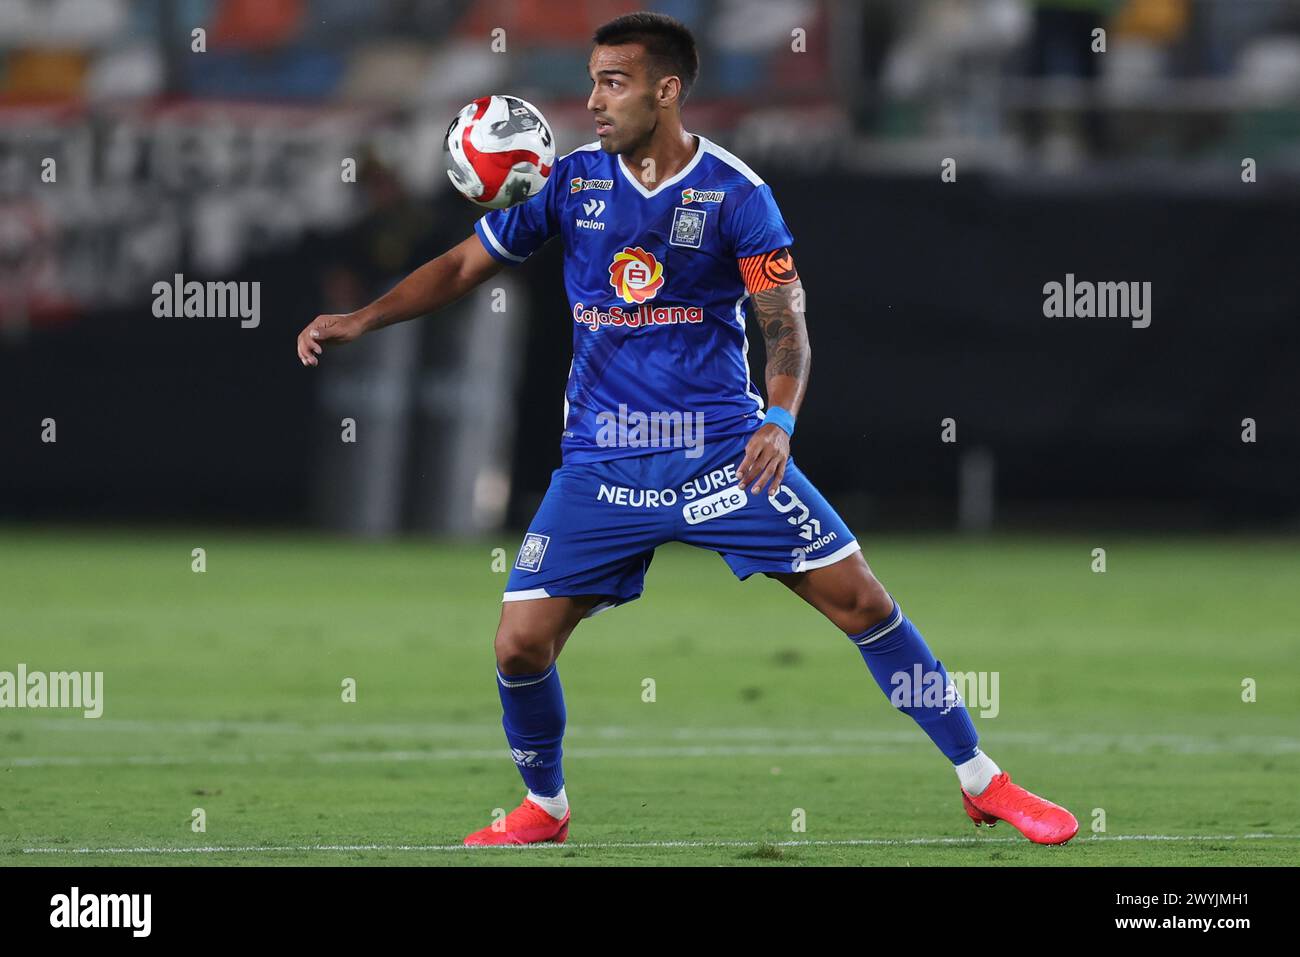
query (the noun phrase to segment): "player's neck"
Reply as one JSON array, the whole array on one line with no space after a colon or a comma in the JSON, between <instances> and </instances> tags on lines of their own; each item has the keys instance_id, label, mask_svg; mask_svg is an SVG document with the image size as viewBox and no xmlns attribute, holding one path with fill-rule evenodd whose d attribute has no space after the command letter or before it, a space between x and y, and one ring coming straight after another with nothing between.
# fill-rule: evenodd
<instances>
[{"instance_id":1,"label":"player's neck","mask_svg":"<svg viewBox=\"0 0 1300 957\"><path fill-rule=\"evenodd\" d=\"M656 182L664 181L676 175L689 164L702 145L697 143L698 138L678 125L673 131L662 126L657 129L647 144L621 156L621 160L630 173L646 182L652 189ZM646 160L651 160L653 165L647 164Z\"/></svg>"}]
</instances>

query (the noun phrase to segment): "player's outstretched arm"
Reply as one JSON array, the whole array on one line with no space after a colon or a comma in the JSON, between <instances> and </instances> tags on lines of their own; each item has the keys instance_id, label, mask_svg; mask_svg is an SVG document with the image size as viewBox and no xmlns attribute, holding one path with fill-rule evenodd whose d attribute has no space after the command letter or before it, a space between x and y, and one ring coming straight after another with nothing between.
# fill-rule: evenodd
<instances>
[{"instance_id":1,"label":"player's outstretched arm","mask_svg":"<svg viewBox=\"0 0 1300 957\"><path fill-rule=\"evenodd\" d=\"M787 249L768 254L783 268L770 267L767 274L750 283L757 322L764 338L766 353L765 379L769 406L783 408L796 417L805 395L810 369L811 352L804 314L804 292ZM776 424L764 424L750 439L737 474L741 486L752 482L751 491L756 495L766 487L769 495L775 495L781 485L789 456L789 434Z\"/></svg>"},{"instance_id":2,"label":"player's outstretched arm","mask_svg":"<svg viewBox=\"0 0 1300 957\"><path fill-rule=\"evenodd\" d=\"M297 354L305 366L317 366L325 344L341 344L350 342L366 332L433 312L455 301L500 270L502 264L487 253L477 235L471 235L461 243L415 270L387 293L369 305L351 313L318 316L301 331L297 339Z\"/></svg>"}]
</instances>

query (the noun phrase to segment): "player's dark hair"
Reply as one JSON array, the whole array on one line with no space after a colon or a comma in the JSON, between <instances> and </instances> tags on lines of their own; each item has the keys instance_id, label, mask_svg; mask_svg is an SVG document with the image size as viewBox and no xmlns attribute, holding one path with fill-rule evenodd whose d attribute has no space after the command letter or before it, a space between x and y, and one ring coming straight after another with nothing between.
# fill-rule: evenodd
<instances>
[{"instance_id":1,"label":"player's dark hair","mask_svg":"<svg viewBox=\"0 0 1300 957\"><path fill-rule=\"evenodd\" d=\"M699 74L699 58L695 39L688 28L672 17L655 12L637 12L621 16L602 25L595 32L592 39L594 44L611 46L637 42L643 45L652 63L656 79L675 74L681 82L680 103L684 103Z\"/></svg>"}]
</instances>

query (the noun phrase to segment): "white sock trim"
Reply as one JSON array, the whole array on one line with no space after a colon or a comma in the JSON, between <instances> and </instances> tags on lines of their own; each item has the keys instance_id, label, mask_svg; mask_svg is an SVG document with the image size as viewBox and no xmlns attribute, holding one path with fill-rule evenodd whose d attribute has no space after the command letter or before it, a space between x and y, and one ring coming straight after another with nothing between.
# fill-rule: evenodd
<instances>
[{"instance_id":1,"label":"white sock trim","mask_svg":"<svg viewBox=\"0 0 1300 957\"><path fill-rule=\"evenodd\" d=\"M560 821L569 810L569 805L565 789L562 787L558 794L552 797L540 796L529 790L526 795L528 799L542 807L553 817Z\"/></svg>"},{"instance_id":2,"label":"white sock trim","mask_svg":"<svg viewBox=\"0 0 1300 957\"><path fill-rule=\"evenodd\" d=\"M993 778L1002 772L995 762L984 753L977 749L976 755L967 761L954 767L962 786L969 794L977 796L985 790Z\"/></svg>"}]
</instances>

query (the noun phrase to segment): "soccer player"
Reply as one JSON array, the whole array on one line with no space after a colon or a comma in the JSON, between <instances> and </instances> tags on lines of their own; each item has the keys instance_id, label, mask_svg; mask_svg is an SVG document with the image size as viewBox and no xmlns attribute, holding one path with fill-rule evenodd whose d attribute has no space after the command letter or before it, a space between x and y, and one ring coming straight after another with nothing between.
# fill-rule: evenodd
<instances>
[{"instance_id":1,"label":"soccer player","mask_svg":"<svg viewBox=\"0 0 1300 957\"><path fill-rule=\"evenodd\" d=\"M521 204L483 215L470 238L418 269L374 303L350 314L319 316L298 335L297 352L304 365L316 366L324 347L443 308L504 267L522 262L552 237L562 236L574 351L565 397L562 461L528 530L507 583L495 644L496 678L506 738L528 794L504 819L467 836L466 845L564 842L571 822L561 760L566 711L556 659L581 619L639 597L656 546L677 540L718 552L739 579L763 572L819 611L855 644L876 684L923 730L956 769L964 809L977 826L1005 820L1033 842L1058 845L1074 837L1079 824L1069 811L1017 786L979 746L975 726L944 668L896 601L873 575L853 534L791 458L790 445L811 368L803 290L790 248L794 240L767 184L743 162L707 138L685 131L680 112L699 71L692 33L668 16L635 12L598 28L588 66L596 140L560 158L541 192ZM748 375L746 321L754 318L766 344L766 410ZM943 696L896 690L918 674Z\"/></svg>"}]
</instances>

